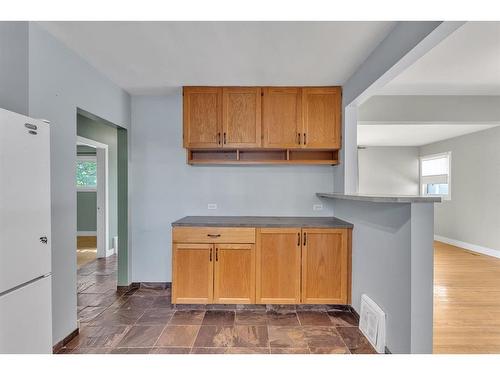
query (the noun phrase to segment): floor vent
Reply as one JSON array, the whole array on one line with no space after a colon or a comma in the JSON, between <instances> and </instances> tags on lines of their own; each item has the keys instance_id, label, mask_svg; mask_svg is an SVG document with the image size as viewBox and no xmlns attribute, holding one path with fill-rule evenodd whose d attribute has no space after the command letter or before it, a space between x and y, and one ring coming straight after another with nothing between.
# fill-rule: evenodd
<instances>
[{"instance_id":1,"label":"floor vent","mask_svg":"<svg viewBox=\"0 0 500 375\"><path fill-rule=\"evenodd\" d=\"M384 353L385 349L386 329L385 324L386 316L383 310L371 299L367 295L363 294L361 297L361 308L359 328L368 339L378 353Z\"/></svg>"}]
</instances>

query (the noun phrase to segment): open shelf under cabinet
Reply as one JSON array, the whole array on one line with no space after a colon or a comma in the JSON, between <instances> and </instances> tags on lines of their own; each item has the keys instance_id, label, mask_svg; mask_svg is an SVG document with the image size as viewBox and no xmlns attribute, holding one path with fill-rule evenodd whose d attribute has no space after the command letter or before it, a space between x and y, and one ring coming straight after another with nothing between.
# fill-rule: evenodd
<instances>
[{"instance_id":1,"label":"open shelf under cabinet","mask_svg":"<svg viewBox=\"0 0 500 375\"><path fill-rule=\"evenodd\" d=\"M192 165L203 164L207 165L226 164L288 164L293 165L298 164L321 165L338 165L338 150L314 150L292 149L257 149L259 150L243 149L222 150L214 149L187 149L187 162Z\"/></svg>"}]
</instances>

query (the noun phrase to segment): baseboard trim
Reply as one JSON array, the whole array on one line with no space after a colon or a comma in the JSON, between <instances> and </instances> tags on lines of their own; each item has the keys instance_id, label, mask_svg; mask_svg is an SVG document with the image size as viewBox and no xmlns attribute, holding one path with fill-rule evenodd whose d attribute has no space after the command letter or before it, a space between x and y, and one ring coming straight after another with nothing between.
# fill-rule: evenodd
<instances>
[{"instance_id":1,"label":"baseboard trim","mask_svg":"<svg viewBox=\"0 0 500 375\"><path fill-rule=\"evenodd\" d=\"M107 249L106 252L106 257L108 257L114 254L115 253L115 249L113 248L109 249Z\"/></svg>"},{"instance_id":2,"label":"baseboard trim","mask_svg":"<svg viewBox=\"0 0 500 375\"><path fill-rule=\"evenodd\" d=\"M54 345L53 346L53 354L55 354L61 350L64 347L79 334L79 328L77 328L60 341Z\"/></svg>"},{"instance_id":3,"label":"baseboard trim","mask_svg":"<svg viewBox=\"0 0 500 375\"><path fill-rule=\"evenodd\" d=\"M461 241L445 237L444 236L434 235L434 240L449 244L455 246L463 248L470 251L490 256L497 258L500 258L500 251L493 249Z\"/></svg>"},{"instance_id":4,"label":"baseboard trim","mask_svg":"<svg viewBox=\"0 0 500 375\"><path fill-rule=\"evenodd\" d=\"M129 292L129 291L139 289L140 285L140 283L131 283L131 284L123 286L117 286L117 291L118 293L123 294Z\"/></svg>"},{"instance_id":5,"label":"baseboard trim","mask_svg":"<svg viewBox=\"0 0 500 375\"><path fill-rule=\"evenodd\" d=\"M97 232L95 231L77 231L77 236L97 236Z\"/></svg>"}]
</instances>

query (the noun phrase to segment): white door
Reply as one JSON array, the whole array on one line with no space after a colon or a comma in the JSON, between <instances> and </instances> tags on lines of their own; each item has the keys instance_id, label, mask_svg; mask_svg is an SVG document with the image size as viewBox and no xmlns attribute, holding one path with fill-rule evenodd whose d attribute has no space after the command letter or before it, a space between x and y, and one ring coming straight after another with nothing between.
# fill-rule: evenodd
<instances>
[{"instance_id":1,"label":"white door","mask_svg":"<svg viewBox=\"0 0 500 375\"><path fill-rule=\"evenodd\" d=\"M26 353L43 354L52 352L51 298L51 276L46 276L11 292L0 296L0 354L12 353L16 354Z\"/></svg>"},{"instance_id":2,"label":"white door","mask_svg":"<svg viewBox=\"0 0 500 375\"><path fill-rule=\"evenodd\" d=\"M39 120L35 120L0 108L0 293L4 292L29 281L51 272L50 211L50 148L49 125Z\"/></svg>"}]
</instances>

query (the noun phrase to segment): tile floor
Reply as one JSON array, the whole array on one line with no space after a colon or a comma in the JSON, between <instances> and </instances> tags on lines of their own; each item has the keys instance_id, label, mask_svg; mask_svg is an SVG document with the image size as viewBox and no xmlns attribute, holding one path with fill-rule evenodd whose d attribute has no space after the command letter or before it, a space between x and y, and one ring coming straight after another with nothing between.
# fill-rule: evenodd
<instances>
[{"instance_id":1,"label":"tile floor","mask_svg":"<svg viewBox=\"0 0 500 375\"><path fill-rule=\"evenodd\" d=\"M323 354L374 353L373 349L357 327L356 317L350 312L326 305L308 306L280 305L172 305L170 299L170 288L161 289L152 285L143 284L140 288L121 294L116 292L116 268L117 260L114 255L106 260L99 259L78 269L78 316L80 324L80 334L59 351L59 353L109 353L130 354L134 353L181 354L251 354Z\"/></svg>"}]
</instances>

